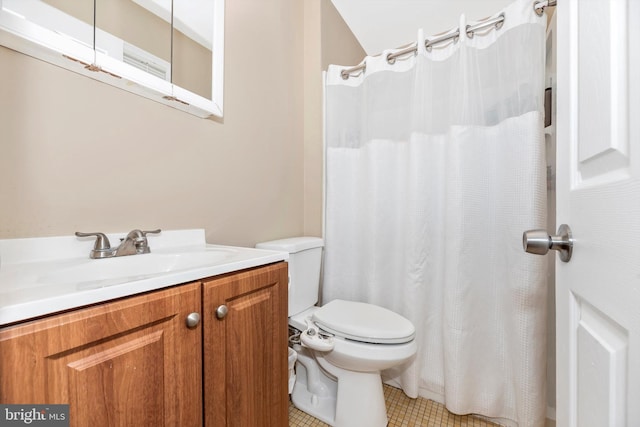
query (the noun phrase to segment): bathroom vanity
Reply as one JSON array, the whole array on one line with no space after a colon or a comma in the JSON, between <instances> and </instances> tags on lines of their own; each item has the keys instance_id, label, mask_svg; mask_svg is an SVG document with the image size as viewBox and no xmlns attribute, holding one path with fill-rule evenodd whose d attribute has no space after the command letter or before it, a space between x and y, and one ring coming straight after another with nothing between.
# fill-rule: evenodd
<instances>
[{"instance_id":1,"label":"bathroom vanity","mask_svg":"<svg viewBox=\"0 0 640 427\"><path fill-rule=\"evenodd\" d=\"M248 249L255 252L253 257L231 257L217 263L106 286L119 289L124 294L146 287L151 289L55 313L13 322L0 328L0 403L41 404L69 404L71 426L110 425L186 426L288 426L287 359L287 271L286 254ZM0 287L5 285L7 270L11 273L11 264L0 266ZM193 274L205 276L189 281L170 282ZM103 286L77 292L99 294ZM31 304L43 303L35 295ZM11 294L0 289L0 297ZM99 264L105 260L90 260ZM29 301L17 305L29 306Z\"/></svg>"}]
</instances>

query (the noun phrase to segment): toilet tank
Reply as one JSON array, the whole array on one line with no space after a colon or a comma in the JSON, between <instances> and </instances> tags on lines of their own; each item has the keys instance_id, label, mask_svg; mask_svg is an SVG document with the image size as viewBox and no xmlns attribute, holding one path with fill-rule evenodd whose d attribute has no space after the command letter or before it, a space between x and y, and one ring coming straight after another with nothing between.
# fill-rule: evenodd
<instances>
[{"instance_id":1,"label":"toilet tank","mask_svg":"<svg viewBox=\"0 0 640 427\"><path fill-rule=\"evenodd\" d=\"M290 238L258 243L255 248L282 251L289 253L288 266L289 281L288 288L288 317L297 314L315 305L318 300L323 241L320 237L295 237Z\"/></svg>"}]
</instances>

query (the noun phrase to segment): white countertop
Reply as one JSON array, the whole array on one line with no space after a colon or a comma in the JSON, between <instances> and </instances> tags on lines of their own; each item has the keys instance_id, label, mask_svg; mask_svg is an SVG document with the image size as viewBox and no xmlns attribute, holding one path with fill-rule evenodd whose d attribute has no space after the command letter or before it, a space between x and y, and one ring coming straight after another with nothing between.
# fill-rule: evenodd
<instances>
[{"instance_id":1,"label":"white countertop","mask_svg":"<svg viewBox=\"0 0 640 427\"><path fill-rule=\"evenodd\" d=\"M288 253L260 249L206 244L204 229L164 231L158 235L147 235L152 253L96 260L89 258L89 253L93 246L94 238L60 237L0 240L0 326L61 311L132 295L288 259ZM127 232L107 235L114 246ZM136 271L138 264L147 266Z\"/></svg>"}]
</instances>

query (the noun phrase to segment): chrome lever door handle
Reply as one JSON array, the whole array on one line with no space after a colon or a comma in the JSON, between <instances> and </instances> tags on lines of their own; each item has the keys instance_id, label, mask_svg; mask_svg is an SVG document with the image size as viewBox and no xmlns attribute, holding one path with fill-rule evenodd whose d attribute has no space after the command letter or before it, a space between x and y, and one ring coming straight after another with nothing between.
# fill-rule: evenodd
<instances>
[{"instance_id":1,"label":"chrome lever door handle","mask_svg":"<svg viewBox=\"0 0 640 427\"><path fill-rule=\"evenodd\" d=\"M573 244L573 240L570 227L563 223L558 229L556 236L551 236L544 230L528 230L523 233L523 247L525 252L534 254L545 255L550 249L559 251L560 259L564 262L569 262L572 256Z\"/></svg>"}]
</instances>

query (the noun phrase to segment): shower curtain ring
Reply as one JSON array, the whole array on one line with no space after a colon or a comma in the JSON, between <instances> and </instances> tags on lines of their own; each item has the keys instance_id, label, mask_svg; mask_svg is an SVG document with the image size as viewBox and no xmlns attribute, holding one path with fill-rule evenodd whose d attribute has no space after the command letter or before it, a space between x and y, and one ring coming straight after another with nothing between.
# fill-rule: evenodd
<instances>
[{"instance_id":1,"label":"shower curtain ring","mask_svg":"<svg viewBox=\"0 0 640 427\"><path fill-rule=\"evenodd\" d=\"M547 1L541 1L537 0L533 2L533 9L537 16L541 17L543 15L545 7L547 7L549 2Z\"/></svg>"}]
</instances>

